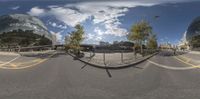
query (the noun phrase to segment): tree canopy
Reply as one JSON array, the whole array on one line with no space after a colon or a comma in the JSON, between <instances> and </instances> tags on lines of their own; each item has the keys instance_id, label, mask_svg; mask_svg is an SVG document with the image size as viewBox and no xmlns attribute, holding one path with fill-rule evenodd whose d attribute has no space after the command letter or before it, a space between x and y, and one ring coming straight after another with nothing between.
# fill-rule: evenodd
<instances>
[{"instance_id":1,"label":"tree canopy","mask_svg":"<svg viewBox=\"0 0 200 99\"><path fill-rule=\"evenodd\" d=\"M150 36L147 43L147 48L154 49L156 49L158 47L156 35L154 34Z\"/></svg>"},{"instance_id":2,"label":"tree canopy","mask_svg":"<svg viewBox=\"0 0 200 99\"><path fill-rule=\"evenodd\" d=\"M154 34L153 36L152 28L148 22L143 20L133 25L132 26L130 30L130 32L127 37L128 39L129 40L134 42L135 44L134 48L135 47L140 46L141 52L142 54L143 52L143 45L147 45L146 42L146 40L148 44L149 43L151 47L154 46L154 47L157 46L156 36Z\"/></svg>"},{"instance_id":3,"label":"tree canopy","mask_svg":"<svg viewBox=\"0 0 200 99\"><path fill-rule=\"evenodd\" d=\"M152 32L152 28L149 24L149 23L143 20L137 23L132 26L130 32L128 36L128 39L132 41L143 41L148 38L148 37Z\"/></svg>"},{"instance_id":4,"label":"tree canopy","mask_svg":"<svg viewBox=\"0 0 200 99\"><path fill-rule=\"evenodd\" d=\"M69 37L70 39L69 45L70 49L72 49L76 52L80 50L80 43L84 40L84 36L83 38L85 32L84 31L84 27L79 24L75 26L75 31L73 31L71 32Z\"/></svg>"}]
</instances>

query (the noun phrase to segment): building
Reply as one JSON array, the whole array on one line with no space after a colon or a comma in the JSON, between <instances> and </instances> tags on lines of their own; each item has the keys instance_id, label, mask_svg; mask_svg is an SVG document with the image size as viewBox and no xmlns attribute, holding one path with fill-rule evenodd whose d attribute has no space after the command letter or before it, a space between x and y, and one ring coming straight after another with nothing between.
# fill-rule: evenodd
<instances>
[{"instance_id":1,"label":"building","mask_svg":"<svg viewBox=\"0 0 200 99\"><path fill-rule=\"evenodd\" d=\"M186 37L186 39L188 43L190 49L193 50L199 50L200 52L200 17L198 17L195 19L194 20L189 26L187 30Z\"/></svg>"},{"instance_id":2,"label":"building","mask_svg":"<svg viewBox=\"0 0 200 99\"><path fill-rule=\"evenodd\" d=\"M160 44L159 47L161 49L170 49L174 47L169 43L162 43L164 44Z\"/></svg>"},{"instance_id":3,"label":"building","mask_svg":"<svg viewBox=\"0 0 200 99\"><path fill-rule=\"evenodd\" d=\"M105 42L101 41L99 42L99 46L109 46L110 45L109 42Z\"/></svg>"},{"instance_id":4,"label":"building","mask_svg":"<svg viewBox=\"0 0 200 99\"><path fill-rule=\"evenodd\" d=\"M3 47L17 46L24 47L33 46L48 45L52 45L54 37L52 35L48 30L46 26L44 25L42 21L41 21L37 18L29 15L21 14L8 14L10 15L6 15L0 16L0 46Z\"/></svg>"},{"instance_id":5,"label":"building","mask_svg":"<svg viewBox=\"0 0 200 99\"><path fill-rule=\"evenodd\" d=\"M109 44L108 42L100 42L100 44L95 46L95 51L102 52L119 52L124 51L128 52L129 51L133 51L134 43L126 41L119 41L121 42L117 41L114 41L113 44Z\"/></svg>"}]
</instances>

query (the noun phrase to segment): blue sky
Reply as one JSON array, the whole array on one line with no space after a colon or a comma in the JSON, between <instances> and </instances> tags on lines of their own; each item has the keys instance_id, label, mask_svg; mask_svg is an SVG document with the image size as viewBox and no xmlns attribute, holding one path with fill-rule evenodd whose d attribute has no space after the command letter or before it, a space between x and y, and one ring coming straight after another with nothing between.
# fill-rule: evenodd
<instances>
[{"instance_id":1,"label":"blue sky","mask_svg":"<svg viewBox=\"0 0 200 99\"><path fill-rule=\"evenodd\" d=\"M192 21L192 20L200 15L199 11L200 7L200 2L197 0L133 0L129 1L121 0L116 1L116 0L103 1L91 0L61 0L63 1L55 0L33 0L35 1L27 0L20 0L16 1L12 0L0 0L0 15L10 14L15 13L19 13L28 14L40 18L45 24L48 28L51 33L56 35L59 42L63 42L65 34L66 35L71 31L72 31L74 26L79 23L83 25L86 33L84 43L96 44L100 41L104 41L111 42L116 41L127 40L126 36L129 32L131 26L135 23L143 19L147 20L153 27L153 31L157 34L158 42L165 42L178 43L182 37L188 26ZM155 18L155 16L159 16L159 18Z\"/></svg>"}]
</instances>

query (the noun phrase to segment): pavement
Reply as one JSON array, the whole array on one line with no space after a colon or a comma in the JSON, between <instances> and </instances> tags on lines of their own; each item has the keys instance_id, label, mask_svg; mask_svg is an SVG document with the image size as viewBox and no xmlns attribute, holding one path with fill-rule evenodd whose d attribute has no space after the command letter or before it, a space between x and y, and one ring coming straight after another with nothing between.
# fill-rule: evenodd
<instances>
[{"instance_id":1,"label":"pavement","mask_svg":"<svg viewBox=\"0 0 200 99\"><path fill-rule=\"evenodd\" d=\"M41 63L46 61L55 54L57 53L54 51L48 51L46 52L39 53L37 52L27 52L23 53L25 52L18 54L20 53L13 53L9 52L9 54L0 53L0 69L21 69L28 68L34 66L36 66Z\"/></svg>"},{"instance_id":2,"label":"pavement","mask_svg":"<svg viewBox=\"0 0 200 99\"><path fill-rule=\"evenodd\" d=\"M194 53L193 51L189 52L180 52L176 53L178 54L177 58L179 58L179 59L192 65L199 65L200 67L200 53L199 55L200 51L199 53L197 52Z\"/></svg>"},{"instance_id":3,"label":"pavement","mask_svg":"<svg viewBox=\"0 0 200 99\"><path fill-rule=\"evenodd\" d=\"M82 60L90 63L96 65L102 66L104 67L106 65L110 67L118 67L123 65L127 65L138 61L143 59L146 58L141 56L143 55L137 54L137 56L135 57L133 52L127 52L122 54L120 53L105 53L105 63L104 60L104 53L95 53L93 57L93 53L88 52L84 52L85 57L81 58ZM123 56L123 60L122 58Z\"/></svg>"},{"instance_id":4,"label":"pavement","mask_svg":"<svg viewBox=\"0 0 200 99\"><path fill-rule=\"evenodd\" d=\"M200 72L199 67L194 67L182 62L174 57L172 51L163 51L158 54L147 61L132 67L118 70L101 69L89 66L81 62L62 52L58 52L46 61L41 63L36 66L31 67L23 69L19 69L15 70L11 69L0 69L0 99L198 99L200 96Z\"/></svg>"},{"instance_id":5,"label":"pavement","mask_svg":"<svg viewBox=\"0 0 200 99\"><path fill-rule=\"evenodd\" d=\"M189 51L189 53L193 54L197 54L200 55L200 51Z\"/></svg>"},{"instance_id":6,"label":"pavement","mask_svg":"<svg viewBox=\"0 0 200 99\"><path fill-rule=\"evenodd\" d=\"M18 54L19 53L11 52L4 52L0 51L0 55L6 55L13 56L17 56Z\"/></svg>"}]
</instances>

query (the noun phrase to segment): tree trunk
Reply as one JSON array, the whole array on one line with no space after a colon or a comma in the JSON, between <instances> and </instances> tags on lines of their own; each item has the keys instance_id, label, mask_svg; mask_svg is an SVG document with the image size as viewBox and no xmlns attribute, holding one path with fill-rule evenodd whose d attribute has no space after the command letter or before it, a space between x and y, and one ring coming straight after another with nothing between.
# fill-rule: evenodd
<instances>
[{"instance_id":1,"label":"tree trunk","mask_svg":"<svg viewBox=\"0 0 200 99\"><path fill-rule=\"evenodd\" d=\"M142 56L143 57L144 57L143 53L143 49L142 40L140 43L140 49Z\"/></svg>"},{"instance_id":2,"label":"tree trunk","mask_svg":"<svg viewBox=\"0 0 200 99\"><path fill-rule=\"evenodd\" d=\"M135 61L137 56L136 50L136 47L134 47L134 51Z\"/></svg>"},{"instance_id":3,"label":"tree trunk","mask_svg":"<svg viewBox=\"0 0 200 99\"><path fill-rule=\"evenodd\" d=\"M143 53L143 49L142 44L140 47L142 56L144 57Z\"/></svg>"}]
</instances>

